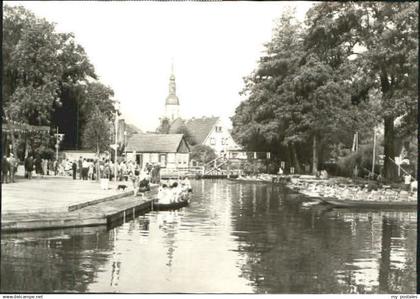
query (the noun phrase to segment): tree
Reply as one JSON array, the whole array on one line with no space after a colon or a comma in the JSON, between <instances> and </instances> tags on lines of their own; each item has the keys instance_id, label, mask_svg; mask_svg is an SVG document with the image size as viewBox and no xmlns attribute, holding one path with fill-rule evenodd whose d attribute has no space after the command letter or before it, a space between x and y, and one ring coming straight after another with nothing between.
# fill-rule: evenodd
<instances>
[{"instance_id":1,"label":"tree","mask_svg":"<svg viewBox=\"0 0 420 299\"><path fill-rule=\"evenodd\" d=\"M183 134L185 139L189 145L194 146L197 144L195 140L188 129L185 125L184 123L183 125L176 129L174 133L175 134Z\"/></svg>"},{"instance_id":2,"label":"tree","mask_svg":"<svg viewBox=\"0 0 420 299\"><path fill-rule=\"evenodd\" d=\"M82 141L85 148L95 150L99 157L99 153L109 149L111 137L110 134L111 129L109 120L105 114L101 113L99 109L96 109L91 115L89 119L86 124L82 137Z\"/></svg>"},{"instance_id":3,"label":"tree","mask_svg":"<svg viewBox=\"0 0 420 299\"><path fill-rule=\"evenodd\" d=\"M83 132L84 128L88 127L89 120L90 120L93 114L100 114L109 121L114 121L115 111L114 102L112 98L114 94L113 90L99 82L91 82L83 86L79 100L79 115L80 113L79 121L80 131ZM83 139L82 141L82 146L84 146Z\"/></svg>"},{"instance_id":4,"label":"tree","mask_svg":"<svg viewBox=\"0 0 420 299\"><path fill-rule=\"evenodd\" d=\"M164 117L160 120L160 126L157 128L156 133L165 134L169 134L170 126L170 122L168 118Z\"/></svg>"},{"instance_id":5,"label":"tree","mask_svg":"<svg viewBox=\"0 0 420 299\"><path fill-rule=\"evenodd\" d=\"M192 147L191 151L190 158L199 162L203 164L205 164L213 160L217 157L213 149L210 147L206 145L196 145Z\"/></svg>"},{"instance_id":6,"label":"tree","mask_svg":"<svg viewBox=\"0 0 420 299\"><path fill-rule=\"evenodd\" d=\"M288 10L281 18L273 32L273 40L266 45L267 54L261 58L257 68L252 74L245 79L245 88L241 93L249 98L240 104L232 118L233 128L232 133L237 142L254 151L269 151L274 153L283 160L294 160L287 154L289 149L294 150L294 145L297 139L286 139L286 130L288 126L288 119L283 114L290 116L286 112L285 106L292 95L286 86L298 66L300 59L301 44L299 31L300 25L294 18L294 12ZM295 167L299 168L299 162L296 154L291 154L295 159ZM289 137L294 134L290 132Z\"/></svg>"},{"instance_id":7,"label":"tree","mask_svg":"<svg viewBox=\"0 0 420 299\"><path fill-rule=\"evenodd\" d=\"M57 54L60 42L58 35L54 33L54 26L43 19L38 19L30 12L21 7L13 7L5 6L3 28L4 39L3 58L4 63L3 74L4 81L3 96L3 111L9 118L30 123L36 125L44 125L49 123L49 115L53 107L53 103L59 101L58 96L59 86L58 81L63 72L63 67L60 63Z\"/></svg>"},{"instance_id":8,"label":"tree","mask_svg":"<svg viewBox=\"0 0 420 299\"><path fill-rule=\"evenodd\" d=\"M37 18L33 13L20 6L16 7L4 6L3 33L4 37L3 54L4 67L3 72L4 83L3 88L3 112L14 120L22 121L35 125L49 125L51 121L51 114L55 107L59 106L62 100L65 100L69 89L77 87L88 76L96 78L93 66L90 63L82 47L75 42L73 33L56 33L54 24L48 22L44 19Z\"/></svg>"},{"instance_id":9,"label":"tree","mask_svg":"<svg viewBox=\"0 0 420 299\"><path fill-rule=\"evenodd\" d=\"M395 135L394 122L397 117L404 116L412 123L417 122L417 79L418 29L418 7L416 3L375 2L358 3L320 3L308 12L307 17L308 34L306 41L306 47L324 56L329 56L331 64L338 60L351 59L354 66L353 73L349 77L359 83L354 90L359 91L351 97L356 103L363 99L371 101L368 92L373 89L379 91L380 109L376 112L383 120L385 135L384 147L385 161L384 169L386 178L391 179L395 176L395 168L390 159L395 156L394 147Z\"/></svg>"},{"instance_id":10,"label":"tree","mask_svg":"<svg viewBox=\"0 0 420 299\"><path fill-rule=\"evenodd\" d=\"M94 81L97 77L93 66L90 62L82 46L76 42L74 34L70 33L56 33L54 24L37 17L31 12L20 6L14 7L4 6L3 33L3 59L4 63L3 74L3 115L13 120L28 123L34 125L49 125L54 128L58 125L61 130L65 129L66 139L75 134L76 146L84 127L91 114L97 107L111 119L114 110L111 98L113 94L112 89Z\"/></svg>"},{"instance_id":11,"label":"tree","mask_svg":"<svg viewBox=\"0 0 420 299\"><path fill-rule=\"evenodd\" d=\"M349 118L350 103L351 93L344 61L340 63L330 63L315 52L305 49L306 32L301 29L302 25L294 19L294 12L287 11L280 19L271 41L266 45L267 54L261 58L256 71L246 79L246 85L244 93L248 95L248 100L240 104L233 118L233 134L241 144L264 151L268 149L273 152L277 152L281 145L289 161L293 162L296 169L300 172L300 161L306 156L312 155L313 172L317 171L320 149L326 149L329 144L340 143L340 137L351 135L348 131L348 126L354 127L359 120L365 126L366 117L358 117L358 113ZM347 126L342 119L352 120ZM312 148L312 154L307 150Z\"/></svg>"}]
</instances>

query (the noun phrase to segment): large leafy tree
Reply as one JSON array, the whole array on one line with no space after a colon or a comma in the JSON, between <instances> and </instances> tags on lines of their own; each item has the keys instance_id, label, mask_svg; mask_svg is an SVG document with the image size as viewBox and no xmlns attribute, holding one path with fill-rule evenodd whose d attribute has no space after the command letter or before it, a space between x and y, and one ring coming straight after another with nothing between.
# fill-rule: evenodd
<instances>
[{"instance_id":1,"label":"large leafy tree","mask_svg":"<svg viewBox=\"0 0 420 299\"><path fill-rule=\"evenodd\" d=\"M289 11L284 14L274 32L272 41L267 44L267 54L261 59L255 72L245 80L245 94L249 97L237 109L232 119L234 128L233 135L237 140L248 148L256 147L271 148L286 145L296 163L299 157L307 157L311 142L313 170L317 168L318 152L322 153L321 158L325 158L338 144L343 143L349 146L354 132L361 132L365 139L372 138L373 128L383 119L385 132L385 172L388 178L392 178L392 169L389 158L394 157L394 120L400 117L403 128L414 128L417 117L417 21L418 7L412 3L370 3L321 3L314 6L307 14L304 26L296 22ZM400 130L410 132L415 130Z\"/></svg>"},{"instance_id":2,"label":"large leafy tree","mask_svg":"<svg viewBox=\"0 0 420 299\"><path fill-rule=\"evenodd\" d=\"M59 81L63 72L63 67L58 58L58 53L60 42L59 36L54 33L54 26L43 19L38 19L30 12L21 7L14 7L4 6L3 34L4 39L3 58L4 63L3 72L3 112L10 118L38 125L49 123L49 114L52 110L54 102L59 102Z\"/></svg>"},{"instance_id":3,"label":"large leafy tree","mask_svg":"<svg viewBox=\"0 0 420 299\"><path fill-rule=\"evenodd\" d=\"M307 19L308 33L306 39L306 48L317 53L332 64L348 59L352 59L353 67L353 73L349 76L354 82L352 99L355 103L365 100L372 100L368 93L373 90L377 91L377 96L372 98L379 101L379 108L375 113L383 120L384 132L385 176L390 179L395 175L395 168L390 159L395 156L394 144L395 138L394 122L396 118L403 117L406 125L414 124L417 120L417 73L418 37L418 7L417 3L376 2L352 3L320 3L308 12Z\"/></svg>"},{"instance_id":4,"label":"large leafy tree","mask_svg":"<svg viewBox=\"0 0 420 299\"><path fill-rule=\"evenodd\" d=\"M76 43L72 34L55 32L54 24L48 22L44 19L37 18L34 14L20 6L14 7L4 6L3 33L3 59L4 63L3 74L3 112L10 118L36 125L49 125L51 121L51 114L54 110L66 97L70 89L76 88L89 76L96 79L93 67L90 63L82 47Z\"/></svg>"},{"instance_id":5,"label":"large leafy tree","mask_svg":"<svg viewBox=\"0 0 420 299\"><path fill-rule=\"evenodd\" d=\"M306 32L302 30L302 25L294 19L293 12L287 11L280 19L278 25L275 29L272 41L267 44L267 55L262 57L256 70L246 81L245 92L249 98L237 108L235 115L232 119L234 128L233 133L237 140L249 148L258 144L260 150L268 150L276 152L275 148L280 149L289 154L289 159L299 171L300 161L309 162L305 157L312 156L313 171L317 171L318 163L318 152L325 152L331 144L339 143L342 138L349 140L352 133L348 127L365 125L361 112L351 106L351 83L346 76L348 65L343 61L331 63L315 52L306 49L304 44Z\"/></svg>"},{"instance_id":6,"label":"large leafy tree","mask_svg":"<svg viewBox=\"0 0 420 299\"><path fill-rule=\"evenodd\" d=\"M77 43L72 33L56 33L54 24L48 22L44 19L39 18L21 6L4 6L3 33L3 59L4 63L3 74L3 115L14 120L36 125L49 125L54 128L58 126L68 130L65 139L72 133L78 146L81 133L85 131L92 116L101 113L103 118L112 119L114 111L112 99L113 93L112 89L95 80L97 76L82 46Z\"/></svg>"},{"instance_id":7,"label":"large leafy tree","mask_svg":"<svg viewBox=\"0 0 420 299\"><path fill-rule=\"evenodd\" d=\"M299 29L300 25L293 17L293 12L287 11L282 17L273 32L273 40L266 45L267 54L260 59L257 69L245 79L245 88L241 93L249 98L237 107L235 114L232 118L233 128L232 133L234 138L248 149L256 151L271 151L280 159L289 161L293 159L287 154L290 148L295 158L294 144L299 141L293 133L289 134L290 139L286 139L286 131L289 119L282 117L288 109L285 107L288 101L293 96L287 85L289 77L294 74L300 60L299 54L301 50L300 34Z\"/></svg>"}]
</instances>

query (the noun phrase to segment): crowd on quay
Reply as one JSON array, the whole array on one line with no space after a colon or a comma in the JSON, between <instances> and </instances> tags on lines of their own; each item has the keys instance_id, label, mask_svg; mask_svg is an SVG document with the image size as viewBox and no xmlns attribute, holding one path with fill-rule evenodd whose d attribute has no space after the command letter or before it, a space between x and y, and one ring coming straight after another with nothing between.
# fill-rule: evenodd
<instances>
[{"instance_id":1,"label":"crowd on quay","mask_svg":"<svg viewBox=\"0 0 420 299\"><path fill-rule=\"evenodd\" d=\"M43 177L45 175L57 175L57 161L50 159L45 159L38 156L32 157L34 156L30 155L24 160L25 176L28 179L32 179L33 173L36 173L39 177ZM11 153L8 158L5 154L2 160L2 183L14 183L17 170L20 161L14 157L15 156Z\"/></svg>"},{"instance_id":2,"label":"crowd on quay","mask_svg":"<svg viewBox=\"0 0 420 299\"><path fill-rule=\"evenodd\" d=\"M62 159L60 160L43 158L38 155L30 154L24 159L23 164L25 172L25 178L30 180L36 175L37 178L42 178L45 176L72 176L73 179L88 180L105 179L114 180L116 175L118 181L131 181L135 185L139 185L141 181L145 180L155 183L159 183L160 179L160 165L147 163L143 169L134 161L127 161L123 160L115 165L113 161L105 158L101 159L90 159L80 156L78 160ZM20 161L11 154L9 156L4 155L2 159L2 167L1 171L2 177L2 183L6 183L15 182L15 176Z\"/></svg>"}]
</instances>

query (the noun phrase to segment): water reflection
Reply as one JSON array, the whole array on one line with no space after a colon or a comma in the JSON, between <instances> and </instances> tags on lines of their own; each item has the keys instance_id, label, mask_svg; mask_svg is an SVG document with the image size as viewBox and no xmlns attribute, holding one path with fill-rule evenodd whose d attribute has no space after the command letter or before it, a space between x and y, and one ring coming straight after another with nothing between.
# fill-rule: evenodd
<instances>
[{"instance_id":1,"label":"water reflection","mask_svg":"<svg viewBox=\"0 0 420 299\"><path fill-rule=\"evenodd\" d=\"M232 183L227 181L202 180L193 182L194 197L190 206L174 212L152 212L129 221L109 230L105 227L2 235L1 278L1 291L49 292L56 291L96 292L206 292L307 293L414 293L416 285L416 252L417 216L415 212L399 211L371 211L337 210L320 207L303 208L298 197L277 186Z\"/></svg>"}]
</instances>

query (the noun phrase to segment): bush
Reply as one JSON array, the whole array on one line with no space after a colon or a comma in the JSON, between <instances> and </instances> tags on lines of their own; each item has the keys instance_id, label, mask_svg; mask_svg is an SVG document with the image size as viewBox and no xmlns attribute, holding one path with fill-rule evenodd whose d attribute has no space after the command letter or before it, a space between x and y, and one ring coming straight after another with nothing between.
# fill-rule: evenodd
<instances>
[{"instance_id":1,"label":"bush","mask_svg":"<svg viewBox=\"0 0 420 299\"><path fill-rule=\"evenodd\" d=\"M191 159L196 161L200 163L201 164L205 164L213 160L217 157L214 151L211 147L204 145L197 145L192 147L190 157Z\"/></svg>"},{"instance_id":2,"label":"bush","mask_svg":"<svg viewBox=\"0 0 420 299\"><path fill-rule=\"evenodd\" d=\"M336 172L337 170L337 175L350 177L353 176L353 171L356 165L358 166L359 170L359 176L367 176L372 167L372 159L373 145L360 145L359 151L350 153L350 154L338 160L337 165ZM381 152L381 148L377 146L376 151L376 158ZM379 172L379 168L375 167L375 173L378 174Z\"/></svg>"}]
</instances>

